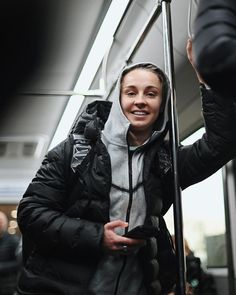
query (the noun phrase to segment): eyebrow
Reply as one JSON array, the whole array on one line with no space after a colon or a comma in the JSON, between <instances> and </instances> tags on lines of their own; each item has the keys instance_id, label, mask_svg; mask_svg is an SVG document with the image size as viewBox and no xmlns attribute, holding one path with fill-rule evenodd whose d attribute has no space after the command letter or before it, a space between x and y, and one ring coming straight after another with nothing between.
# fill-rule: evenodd
<instances>
[{"instance_id":1,"label":"eyebrow","mask_svg":"<svg viewBox=\"0 0 236 295\"><path fill-rule=\"evenodd\" d=\"M145 87L145 89L149 89L154 88L158 90L161 90L163 88L161 87L160 87L152 85L147 85L149 86ZM133 85L126 85L128 86L121 85L123 89L132 88L137 88L137 86Z\"/></svg>"}]
</instances>

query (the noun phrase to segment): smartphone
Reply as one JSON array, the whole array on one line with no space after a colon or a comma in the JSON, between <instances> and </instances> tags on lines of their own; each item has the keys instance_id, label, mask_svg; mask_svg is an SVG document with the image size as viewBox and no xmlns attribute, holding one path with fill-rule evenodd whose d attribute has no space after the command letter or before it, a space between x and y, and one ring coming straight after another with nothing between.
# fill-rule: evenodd
<instances>
[{"instance_id":1,"label":"smartphone","mask_svg":"<svg viewBox=\"0 0 236 295\"><path fill-rule=\"evenodd\" d=\"M141 225L132 229L122 236L124 236L124 237L140 239L147 239L152 237L156 237L157 238L159 230L157 227L145 225Z\"/></svg>"}]
</instances>

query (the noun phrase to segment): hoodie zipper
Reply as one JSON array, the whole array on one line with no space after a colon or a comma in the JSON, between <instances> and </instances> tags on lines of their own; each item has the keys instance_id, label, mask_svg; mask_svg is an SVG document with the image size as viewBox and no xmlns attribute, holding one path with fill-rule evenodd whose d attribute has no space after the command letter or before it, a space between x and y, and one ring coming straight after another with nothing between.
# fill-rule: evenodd
<instances>
[{"instance_id":1,"label":"hoodie zipper","mask_svg":"<svg viewBox=\"0 0 236 295\"><path fill-rule=\"evenodd\" d=\"M132 171L132 158L133 152L130 152L129 146L128 148L128 167L129 185L129 200L126 215L126 222L129 222L130 215L133 199L133 190ZM117 280L114 295L117 295L119 287L120 279L126 265L127 259L127 257L124 257L123 263L120 270ZM128 227L125 228L125 233L129 232L128 231Z\"/></svg>"},{"instance_id":2,"label":"hoodie zipper","mask_svg":"<svg viewBox=\"0 0 236 295\"><path fill-rule=\"evenodd\" d=\"M129 222L131 209L133 200L133 188L132 171L132 160L133 152L130 152L130 150L128 150L128 165L129 181L129 201L127 209L126 218L126 222ZM128 228L125 228L126 233L128 232Z\"/></svg>"}]
</instances>

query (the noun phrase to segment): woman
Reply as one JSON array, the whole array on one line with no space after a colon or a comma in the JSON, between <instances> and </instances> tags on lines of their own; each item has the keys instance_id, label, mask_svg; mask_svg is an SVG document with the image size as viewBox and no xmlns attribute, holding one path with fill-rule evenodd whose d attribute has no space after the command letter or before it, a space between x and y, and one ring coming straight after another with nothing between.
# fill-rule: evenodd
<instances>
[{"instance_id":1,"label":"woman","mask_svg":"<svg viewBox=\"0 0 236 295\"><path fill-rule=\"evenodd\" d=\"M158 245L155 238L139 239L122 236L136 226L145 224L158 228L160 216L167 211L173 200L173 190L170 153L164 138L168 130L169 83L164 73L154 65L149 63L141 63L126 68L121 74L112 104L106 101L94 102L88 106L73 129L71 136L48 153L35 177L20 202L18 212L18 222L25 241L24 252L25 265L19 281L18 288L20 294L61 294L76 295L80 294L113 295L127 294L132 295L141 295L162 294L166 288L160 284L157 256ZM236 139L233 129L235 117L232 100L224 100L202 86L203 111L207 133L198 141L191 146L179 147L179 174L181 187L184 188L207 177L235 156ZM188 46L189 53L192 48Z\"/></svg>"}]
</instances>

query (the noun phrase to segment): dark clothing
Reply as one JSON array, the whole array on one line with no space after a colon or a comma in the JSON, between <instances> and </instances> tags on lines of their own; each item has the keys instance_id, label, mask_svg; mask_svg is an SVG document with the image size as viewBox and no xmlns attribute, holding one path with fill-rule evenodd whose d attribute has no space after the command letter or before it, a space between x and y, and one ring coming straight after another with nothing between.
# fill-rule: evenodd
<instances>
[{"instance_id":1,"label":"dark clothing","mask_svg":"<svg viewBox=\"0 0 236 295\"><path fill-rule=\"evenodd\" d=\"M17 274L19 270L19 263L17 259L17 253L16 253L19 241L19 240L15 235L11 235L7 232L6 232L1 236L0 237L0 295L12 295L16 287Z\"/></svg>"},{"instance_id":2,"label":"dark clothing","mask_svg":"<svg viewBox=\"0 0 236 295\"><path fill-rule=\"evenodd\" d=\"M196 257L192 254L190 254L186 256L186 281L191 285L193 289L198 287L200 282L201 274L202 270L201 269L201 262L199 257Z\"/></svg>"},{"instance_id":3,"label":"dark clothing","mask_svg":"<svg viewBox=\"0 0 236 295\"><path fill-rule=\"evenodd\" d=\"M214 277L210 274L204 271L201 266L201 261L199 257L193 256L195 255L191 252L190 254L186 256L186 280L188 287L191 291L190 293L193 295L217 295L217 291L215 282ZM175 287L174 287L171 293L171 294L175 294L177 295Z\"/></svg>"},{"instance_id":4,"label":"dark clothing","mask_svg":"<svg viewBox=\"0 0 236 295\"><path fill-rule=\"evenodd\" d=\"M98 102L89 106L86 113L92 120L87 121L83 117L76 127L76 132L85 135L85 141L71 136L47 154L36 176L31 183L19 205L18 214L18 223L25 239L31 240L32 246L30 252L25 253L25 266L19 281L19 288L31 294L44 294L89 295L88 287L91 279L96 271L103 252L101 245L103 236L103 225L109 221L109 215L111 180L111 166L109 154L99 135L109 114L111 104L107 102ZM203 137L191 146L179 147L179 174L181 187L184 188L207 177L216 171L236 154L236 142L234 128L235 111L230 100L224 101L209 91L202 89L203 99L203 112L207 133ZM173 191L170 155L167 145L160 139L144 146L143 184L146 202L146 214L145 223L158 222L158 216L165 213L173 201ZM160 294L160 286L158 278L157 246L155 239L150 239L140 253L140 262L143 270L147 295ZM82 162L77 159L79 164L75 169L75 174L71 170L71 162L79 144L84 147L85 157L81 156Z\"/></svg>"},{"instance_id":5,"label":"dark clothing","mask_svg":"<svg viewBox=\"0 0 236 295\"><path fill-rule=\"evenodd\" d=\"M198 3L197 14L194 23L194 35L193 42L196 64L198 70L201 76L208 85L217 92L230 97L235 97L236 69L236 57L235 53L236 35L236 4L235 0L222 0L208 1L200 0Z\"/></svg>"},{"instance_id":6,"label":"dark clothing","mask_svg":"<svg viewBox=\"0 0 236 295\"><path fill-rule=\"evenodd\" d=\"M202 269L201 264L200 258L193 255L194 254L190 254L186 256L186 271L187 269L186 278L187 282L189 283L193 291L193 295L217 295L216 287L215 283L214 278L212 275L207 273Z\"/></svg>"}]
</instances>

